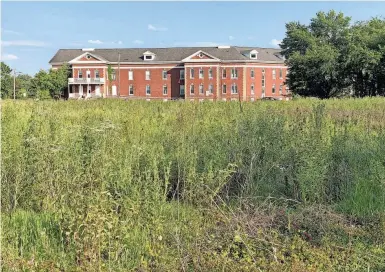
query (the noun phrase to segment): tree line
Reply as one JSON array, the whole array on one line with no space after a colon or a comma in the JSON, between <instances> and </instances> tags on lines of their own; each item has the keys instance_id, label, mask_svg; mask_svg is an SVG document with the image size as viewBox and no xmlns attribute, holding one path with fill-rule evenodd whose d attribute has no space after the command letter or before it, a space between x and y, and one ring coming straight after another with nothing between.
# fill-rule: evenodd
<instances>
[{"instance_id":1,"label":"tree line","mask_svg":"<svg viewBox=\"0 0 385 272\"><path fill-rule=\"evenodd\" d=\"M327 13L318 12L308 26L297 22L290 22L286 24L286 36L281 43L282 53L285 58L285 62L289 69L289 73L286 82L293 93L302 96L309 96L323 98L350 96L358 97L371 96L385 96L385 20L380 18L374 18L370 20L351 23L351 18L332 10Z\"/></svg>"},{"instance_id":2,"label":"tree line","mask_svg":"<svg viewBox=\"0 0 385 272\"><path fill-rule=\"evenodd\" d=\"M68 78L71 72L68 65L64 65L56 70L51 69L47 71L41 70L32 77L27 74L19 74L14 78L13 70L8 65L1 61L1 99L13 98L14 94L14 84L15 86L15 95L17 99L28 98L43 99L60 98L61 96L67 88Z\"/></svg>"}]
</instances>

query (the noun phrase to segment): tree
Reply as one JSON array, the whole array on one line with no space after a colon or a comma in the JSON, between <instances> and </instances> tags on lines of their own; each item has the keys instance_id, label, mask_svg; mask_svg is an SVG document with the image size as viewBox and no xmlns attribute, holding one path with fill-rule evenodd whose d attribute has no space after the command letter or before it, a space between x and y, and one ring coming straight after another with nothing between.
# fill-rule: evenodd
<instances>
[{"instance_id":1,"label":"tree","mask_svg":"<svg viewBox=\"0 0 385 272\"><path fill-rule=\"evenodd\" d=\"M286 25L287 30L286 35L281 45L282 53L286 59L286 63L289 67L289 75L287 79L287 84L292 91L297 94L307 96L314 96L322 98L327 98L340 95L342 90L346 88L348 84L343 78L340 67L344 67L344 56L342 53L348 42L349 32L350 17L346 17L341 13L336 14L333 10L326 14L322 12L317 13L315 18L312 19L310 25L306 26L296 22L291 22Z\"/></svg>"},{"instance_id":2,"label":"tree","mask_svg":"<svg viewBox=\"0 0 385 272\"><path fill-rule=\"evenodd\" d=\"M12 97L13 87L13 80L11 74L12 69L7 65L3 62L1 62L1 98L3 99Z\"/></svg>"},{"instance_id":3,"label":"tree","mask_svg":"<svg viewBox=\"0 0 385 272\"><path fill-rule=\"evenodd\" d=\"M26 74L21 74L16 77L16 98L19 98L30 97L29 92L30 87L32 78L30 75Z\"/></svg>"}]
</instances>

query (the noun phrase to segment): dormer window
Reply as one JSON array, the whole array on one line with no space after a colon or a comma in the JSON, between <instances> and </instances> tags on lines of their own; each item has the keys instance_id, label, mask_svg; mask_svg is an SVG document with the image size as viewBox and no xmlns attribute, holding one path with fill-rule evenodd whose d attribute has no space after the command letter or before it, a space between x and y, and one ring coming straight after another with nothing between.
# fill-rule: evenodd
<instances>
[{"instance_id":1,"label":"dormer window","mask_svg":"<svg viewBox=\"0 0 385 272\"><path fill-rule=\"evenodd\" d=\"M250 51L250 59L257 59L258 52L259 51L254 50Z\"/></svg>"},{"instance_id":2,"label":"dormer window","mask_svg":"<svg viewBox=\"0 0 385 272\"><path fill-rule=\"evenodd\" d=\"M147 51L143 53L143 59L146 61L153 60L155 58L155 54L149 51Z\"/></svg>"}]
</instances>

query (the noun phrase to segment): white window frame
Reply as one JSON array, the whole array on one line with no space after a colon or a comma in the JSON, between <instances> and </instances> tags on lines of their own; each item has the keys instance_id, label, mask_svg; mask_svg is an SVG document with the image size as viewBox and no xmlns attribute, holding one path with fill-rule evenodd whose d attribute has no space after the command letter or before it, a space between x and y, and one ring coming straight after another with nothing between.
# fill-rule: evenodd
<instances>
[{"instance_id":1,"label":"white window frame","mask_svg":"<svg viewBox=\"0 0 385 272\"><path fill-rule=\"evenodd\" d=\"M134 88L132 84L130 84L129 87L129 95L132 96L134 95ZM132 90L132 94L131 92Z\"/></svg>"},{"instance_id":2,"label":"white window frame","mask_svg":"<svg viewBox=\"0 0 385 272\"><path fill-rule=\"evenodd\" d=\"M213 77L213 72L212 67L209 67L208 74L209 79L212 79Z\"/></svg>"},{"instance_id":3,"label":"white window frame","mask_svg":"<svg viewBox=\"0 0 385 272\"><path fill-rule=\"evenodd\" d=\"M251 79L252 77L254 80L255 76L255 72L253 67L250 72Z\"/></svg>"},{"instance_id":4,"label":"white window frame","mask_svg":"<svg viewBox=\"0 0 385 272\"><path fill-rule=\"evenodd\" d=\"M204 94L204 90L202 82L199 86L199 94Z\"/></svg>"},{"instance_id":5,"label":"white window frame","mask_svg":"<svg viewBox=\"0 0 385 272\"><path fill-rule=\"evenodd\" d=\"M146 96L151 95L151 90L150 85L146 85Z\"/></svg>"},{"instance_id":6,"label":"white window frame","mask_svg":"<svg viewBox=\"0 0 385 272\"><path fill-rule=\"evenodd\" d=\"M213 84L209 84L209 93L212 94L214 93L214 89Z\"/></svg>"},{"instance_id":7,"label":"white window frame","mask_svg":"<svg viewBox=\"0 0 385 272\"><path fill-rule=\"evenodd\" d=\"M181 84L183 85L179 85L180 96L181 95L185 95L185 85ZM183 88L183 92L182 94L182 90Z\"/></svg>"},{"instance_id":8,"label":"white window frame","mask_svg":"<svg viewBox=\"0 0 385 272\"><path fill-rule=\"evenodd\" d=\"M151 80L151 75L150 70L146 70L145 73L145 80Z\"/></svg>"},{"instance_id":9,"label":"white window frame","mask_svg":"<svg viewBox=\"0 0 385 272\"><path fill-rule=\"evenodd\" d=\"M168 95L168 89L166 84L164 85L163 86L163 95ZM166 92L165 93L165 91L166 91Z\"/></svg>"},{"instance_id":10,"label":"white window frame","mask_svg":"<svg viewBox=\"0 0 385 272\"><path fill-rule=\"evenodd\" d=\"M227 73L226 68L223 68L222 71L222 79L226 79L227 75Z\"/></svg>"},{"instance_id":11,"label":"white window frame","mask_svg":"<svg viewBox=\"0 0 385 272\"><path fill-rule=\"evenodd\" d=\"M265 80L266 82L265 78L265 74L262 74L262 80L261 78L262 87L266 87L265 84L266 84Z\"/></svg>"},{"instance_id":12,"label":"white window frame","mask_svg":"<svg viewBox=\"0 0 385 272\"><path fill-rule=\"evenodd\" d=\"M227 86L228 85L224 84L222 86L222 94L227 94ZM224 90L225 90L225 91L224 92Z\"/></svg>"},{"instance_id":13,"label":"white window frame","mask_svg":"<svg viewBox=\"0 0 385 272\"><path fill-rule=\"evenodd\" d=\"M251 86L250 91L253 96L255 93L255 88L254 84L251 84Z\"/></svg>"},{"instance_id":14,"label":"white window frame","mask_svg":"<svg viewBox=\"0 0 385 272\"><path fill-rule=\"evenodd\" d=\"M78 78L83 78L83 74L81 69L79 69L78 72Z\"/></svg>"},{"instance_id":15,"label":"white window frame","mask_svg":"<svg viewBox=\"0 0 385 272\"><path fill-rule=\"evenodd\" d=\"M281 79L283 79L283 70L284 69L280 68L279 77Z\"/></svg>"},{"instance_id":16,"label":"white window frame","mask_svg":"<svg viewBox=\"0 0 385 272\"><path fill-rule=\"evenodd\" d=\"M94 77L98 79L100 78L100 74L98 68L97 70L96 68Z\"/></svg>"},{"instance_id":17,"label":"white window frame","mask_svg":"<svg viewBox=\"0 0 385 272\"><path fill-rule=\"evenodd\" d=\"M204 73L203 68L200 68L199 71L199 79L203 79L204 77Z\"/></svg>"},{"instance_id":18,"label":"white window frame","mask_svg":"<svg viewBox=\"0 0 385 272\"><path fill-rule=\"evenodd\" d=\"M194 95L195 93L195 89L194 84L190 84L190 95ZM193 93L192 91L193 89Z\"/></svg>"},{"instance_id":19,"label":"white window frame","mask_svg":"<svg viewBox=\"0 0 385 272\"><path fill-rule=\"evenodd\" d=\"M283 91L283 84L280 84L279 89L279 94L282 95Z\"/></svg>"},{"instance_id":20,"label":"white window frame","mask_svg":"<svg viewBox=\"0 0 385 272\"><path fill-rule=\"evenodd\" d=\"M133 71L131 70L129 71L128 72L128 80L133 80Z\"/></svg>"},{"instance_id":21,"label":"white window frame","mask_svg":"<svg viewBox=\"0 0 385 272\"><path fill-rule=\"evenodd\" d=\"M186 79L185 78L185 70L184 69L180 69L180 75L179 79L182 80Z\"/></svg>"},{"instance_id":22,"label":"white window frame","mask_svg":"<svg viewBox=\"0 0 385 272\"><path fill-rule=\"evenodd\" d=\"M276 69L273 69L272 72L272 79L275 80L276 78Z\"/></svg>"},{"instance_id":23,"label":"white window frame","mask_svg":"<svg viewBox=\"0 0 385 272\"><path fill-rule=\"evenodd\" d=\"M237 84L234 83L230 86L232 86L231 89L231 94L238 94L238 91Z\"/></svg>"},{"instance_id":24,"label":"white window frame","mask_svg":"<svg viewBox=\"0 0 385 272\"><path fill-rule=\"evenodd\" d=\"M231 79L237 79L238 77L238 72L237 68L232 68L231 71Z\"/></svg>"},{"instance_id":25,"label":"white window frame","mask_svg":"<svg viewBox=\"0 0 385 272\"><path fill-rule=\"evenodd\" d=\"M194 79L195 73L194 68L190 68L190 79Z\"/></svg>"},{"instance_id":26,"label":"white window frame","mask_svg":"<svg viewBox=\"0 0 385 272\"><path fill-rule=\"evenodd\" d=\"M276 92L276 87L274 83L272 86L272 94L275 94Z\"/></svg>"},{"instance_id":27,"label":"white window frame","mask_svg":"<svg viewBox=\"0 0 385 272\"><path fill-rule=\"evenodd\" d=\"M111 78L112 80L116 80L116 73L115 69L112 69Z\"/></svg>"},{"instance_id":28,"label":"white window frame","mask_svg":"<svg viewBox=\"0 0 385 272\"><path fill-rule=\"evenodd\" d=\"M261 97L265 97L265 87L262 87L261 93Z\"/></svg>"},{"instance_id":29,"label":"white window frame","mask_svg":"<svg viewBox=\"0 0 385 272\"><path fill-rule=\"evenodd\" d=\"M167 80L167 70L163 70L162 73L162 78L163 80Z\"/></svg>"}]
</instances>

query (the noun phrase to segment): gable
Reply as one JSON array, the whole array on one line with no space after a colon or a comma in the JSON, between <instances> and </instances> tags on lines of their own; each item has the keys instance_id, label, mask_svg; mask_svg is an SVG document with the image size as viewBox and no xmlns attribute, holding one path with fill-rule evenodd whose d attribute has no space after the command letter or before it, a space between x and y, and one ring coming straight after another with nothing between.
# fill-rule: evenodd
<instances>
[{"instance_id":1,"label":"gable","mask_svg":"<svg viewBox=\"0 0 385 272\"><path fill-rule=\"evenodd\" d=\"M99 56L92 54L88 52L87 52L78 56L70 61L69 62L70 64L79 63L103 63L107 62L105 59Z\"/></svg>"},{"instance_id":2,"label":"gable","mask_svg":"<svg viewBox=\"0 0 385 272\"><path fill-rule=\"evenodd\" d=\"M93 56L89 55L85 55L78 59L78 61L101 61Z\"/></svg>"},{"instance_id":3,"label":"gable","mask_svg":"<svg viewBox=\"0 0 385 272\"><path fill-rule=\"evenodd\" d=\"M221 60L201 50L200 50L198 51L186 58L181 61L188 62L217 62Z\"/></svg>"},{"instance_id":4,"label":"gable","mask_svg":"<svg viewBox=\"0 0 385 272\"><path fill-rule=\"evenodd\" d=\"M196 59L200 60L203 59L203 60L208 59L213 59L213 58L204 53L199 53L194 56L190 58L195 60Z\"/></svg>"}]
</instances>

